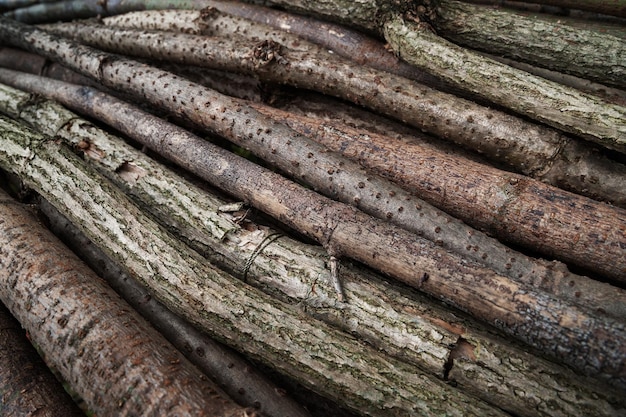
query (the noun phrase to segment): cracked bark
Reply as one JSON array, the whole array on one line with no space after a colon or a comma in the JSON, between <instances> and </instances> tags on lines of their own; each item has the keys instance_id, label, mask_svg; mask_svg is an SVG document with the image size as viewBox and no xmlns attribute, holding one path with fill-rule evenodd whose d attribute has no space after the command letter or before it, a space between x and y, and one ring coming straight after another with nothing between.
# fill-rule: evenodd
<instances>
[{"instance_id":1,"label":"cracked bark","mask_svg":"<svg viewBox=\"0 0 626 417\"><path fill-rule=\"evenodd\" d=\"M358 336L380 350L416 364L437 377L464 383L459 386L467 392L519 415L568 415L580 409L599 415L610 414L614 408L619 410L619 396L606 389L596 389L598 383L590 384L574 373L529 354L481 328L478 324L446 310L426 298L386 283L379 277L345 262L341 273L349 289L350 300L349 304L337 304L330 284L322 278L327 275L327 255L317 248L309 247L284 236L266 246L247 269L248 260L265 239L276 232L248 223L243 227L234 227L224 235L217 228L205 226L211 219L229 217L218 210L226 203L167 173L139 152L127 149L117 140L65 111L49 104L29 105L24 101L20 106L22 116L34 123L55 131L75 145L89 137L91 151L85 154L102 171L149 209L166 225L189 244L217 265L241 276L247 271L247 281L283 299L306 304L305 312ZM476 352L464 359L455 355L458 337L464 337ZM555 383L560 386L560 392L574 390L578 399L563 402L553 397ZM487 387L496 379L506 381L495 394ZM471 359L467 364L469 376L462 373L460 360ZM186 190L184 199L172 196L172 190ZM502 365L480 366L483 360L500 361ZM534 363L533 369L517 368L516 364ZM99 107L107 114L110 109L100 103ZM514 393L521 390L527 393L524 398ZM114 170L119 165L126 165L126 170ZM88 245L79 243L82 254ZM126 174L130 172L141 173L140 177ZM74 127L60 128L65 122ZM479 382L468 383L478 375ZM48 113L59 113L58 116L44 116ZM545 405L555 403L550 409Z\"/></svg>"},{"instance_id":2,"label":"cracked bark","mask_svg":"<svg viewBox=\"0 0 626 417\"><path fill-rule=\"evenodd\" d=\"M58 208L74 222L112 258L121 263L171 310L255 359L295 378L305 385L356 410L373 415L388 415L391 408L396 415L445 412L469 415L503 415L500 411L451 388L441 381L428 377L413 366L381 354L364 343L306 316L208 264L205 259L173 238L142 213L120 192L112 187L71 153L61 150L57 143L27 132L12 122L3 119L2 168L13 172L19 170L19 176ZM232 177L227 166L220 168L226 178ZM28 162L23 159L25 150L31 157ZM28 148L23 148L19 141L28 142Z\"/></svg>"}]
</instances>

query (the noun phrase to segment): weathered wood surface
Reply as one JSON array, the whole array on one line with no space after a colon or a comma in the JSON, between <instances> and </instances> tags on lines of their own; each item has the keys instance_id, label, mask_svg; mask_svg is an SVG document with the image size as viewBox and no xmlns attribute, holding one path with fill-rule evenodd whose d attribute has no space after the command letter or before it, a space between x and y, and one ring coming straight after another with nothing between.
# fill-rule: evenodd
<instances>
[{"instance_id":1,"label":"weathered wood surface","mask_svg":"<svg viewBox=\"0 0 626 417\"><path fill-rule=\"evenodd\" d=\"M58 417L62 416L75 417L84 415L44 362L28 339L27 334L20 324L11 314L4 305L0 304L0 408L3 416L10 417L38 416L43 417ZM1 193L0 198L0 204L18 204L15 200L11 201L6 193ZM26 211L26 206L21 208Z\"/></svg>"},{"instance_id":2,"label":"weathered wood surface","mask_svg":"<svg viewBox=\"0 0 626 417\"><path fill-rule=\"evenodd\" d=\"M3 302L28 331L31 338L42 350L51 364L83 399L91 410L101 415L159 415L165 410L176 414L241 416L244 410L227 397L142 319L72 253L21 206L10 200L4 191L0 191L3 200L0 206L0 296ZM28 133L2 120L2 135L16 135L28 138Z\"/></svg>"},{"instance_id":3,"label":"weathered wood surface","mask_svg":"<svg viewBox=\"0 0 626 417\"><path fill-rule=\"evenodd\" d=\"M380 278L346 263L340 270L346 284L350 299L348 304L337 304L331 284L327 281L327 256L323 251L297 242L285 236L269 241L276 232L247 222L242 228L234 224L223 229L207 226L235 215L219 213L226 203L160 168L148 158L77 117L53 105L20 101L21 116L40 128L55 132L75 146L88 138L91 150L84 154L106 175L136 198L145 209L153 212L160 220L190 245L212 261L265 291L284 299L306 304L305 312L356 335L384 352L414 363L434 376L446 378L454 367L454 362L467 360L473 376L479 375L479 382L468 383L474 377L462 374L456 381L464 379L465 383L459 386L468 392L495 405L507 404L505 409L520 415L542 415L548 403L559 404L550 409L552 415L568 415L579 407L593 406L599 413L611 413L611 403L617 403L611 395L599 402L592 399L598 395L596 391L584 395L585 387L574 374L523 352L483 330L476 323L455 317L427 299L414 294L406 294ZM557 374L560 386L578 392L579 401L559 402L552 388ZM495 394L488 387L496 379L516 382L510 386L502 385ZM479 358L490 357L508 365L482 367ZM474 353L453 358L469 344L474 348ZM99 109L115 118L115 111L100 102ZM535 368L516 369L515 363L535 363ZM522 388L528 395L523 398L514 393ZM127 163L127 169L120 172L115 168ZM128 113L133 109L117 106L120 111ZM184 195L178 195L172 190L185 190Z\"/></svg>"}]
</instances>

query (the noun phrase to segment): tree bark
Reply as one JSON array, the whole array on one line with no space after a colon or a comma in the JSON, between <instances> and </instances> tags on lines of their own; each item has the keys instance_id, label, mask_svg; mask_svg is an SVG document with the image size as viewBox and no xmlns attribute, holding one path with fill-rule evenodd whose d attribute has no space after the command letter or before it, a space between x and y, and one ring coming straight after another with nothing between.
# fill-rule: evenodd
<instances>
[{"instance_id":1,"label":"tree bark","mask_svg":"<svg viewBox=\"0 0 626 417\"><path fill-rule=\"evenodd\" d=\"M534 3L544 5L549 5L563 8L583 10L595 13L622 17L626 17L626 2L622 0L610 1L609 2L601 0L524 0L524 3ZM482 2L491 4L502 3L518 3L516 2L498 1L472 0L470 2L480 3Z\"/></svg>"},{"instance_id":2,"label":"tree bark","mask_svg":"<svg viewBox=\"0 0 626 417\"><path fill-rule=\"evenodd\" d=\"M536 120L621 152L626 152L626 127L617 128L624 117L618 106L603 108L606 104L593 97L497 63L457 47L417 25L405 21L392 14L399 11L386 2L379 6L373 0L356 3L338 1L310 2L295 0L275 2L299 10L303 10L354 25L385 32L385 37L395 51L410 63L433 74L453 88L461 88L473 96L477 96ZM182 2L160 3L156 7L176 7L180 8L199 7L197 3ZM404 40L408 32L413 34L409 47ZM451 61L449 56L463 56L462 60ZM440 54L437 60L431 59L435 50ZM128 11L140 5L129 6L120 10ZM80 17L82 14L70 14L64 16ZM464 74L463 79L458 78L458 74ZM430 59L423 58L428 52ZM489 74L488 80L484 78L484 74ZM466 68L473 68L470 74ZM495 80L492 74L499 74ZM528 94L532 86L533 92ZM426 43L419 47L420 42Z\"/></svg>"},{"instance_id":3,"label":"tree bark","mask_svg":"<svg viewBox=\"0 0 626 417\"><path fill-rule=\"evenodd\" d=\"M441 233L440 244L482 263L504 275L542 289L575 304L579 304L593 310L597 309L616 317L625 318L624 303L626 297L623 290L570 273L564 266L557 263L545 263L518 253L468 228L465 233L471 235L472 241L460 241L460 246L472 248L465 253ZM141 198L155 193L149 189L140 190L142 178L163 177L164 173L146 174L146 166L137 165L142 156L117 149L106 152L111 146L97 135L92 135L85 122L72 115L45 115L54 109L44 110L39 103L29 103L29 96L0 89L1 110L11 116L24 118L44 134L63 136L67 142L78 148L88 143L90 151L85 154L107 167L107 176L119 182L119 169L131 160L134 167L128 166L122 172L136 171L138 175L122 176L123 188L134 189L131 193ZM114 126L136 140L150 147L155 145L140 133L142 124L136 121L147 119L146 123L160 126L165 124L120 101L85 88L26 75L12 74L0 69L0 79L33 92L57 99L71 108L79 110ZM452 155L440 155L428 149L415 149L415 145L405 144L407 159L393 152L384 152L383 164L375 165L376 155L361 159L353 145L361 145L363 150L372 146L379 150L384 150L389 139L370 133L366 138L344 127L342 132L334 126L270 109L256 107L307 133L318 129L317 139L327 146L341 150L344 155L360 160L359 162L388 172L388 166L396 167L397 172L387 174L400 179L415 156L429 153L421 159L446 158L454 160ZM220 245L227 234L231 234L236 227L223 221L210 210L182 211L178 213L162 213L162 217L180 233L188 235L190 244L197 249L197 230L209 229L216 239L205 241L203 252L214 252L210 249ZM468 187L450 185L432 186L424 191L419 183L416 187L423 193L448 194L455 207L465 199L454 195ZM218 258L218 262L230 271L242 271L242 266L235 267L227 262L237 255L229 252ZM162 207L170 204L166 199L144 201L145 207ZM195 216L194 212L202 213L197 224L180 229L185 220ZM399 222L405 229L417 232L414 221L400 217ZM464 209L473 213L466 218L482 217L473 204ZM451 162L446 162L441 169L446 173L455 172ZM438 178L440 172L428 172L423 178ZM464 167L473 166L469 160L459 160L458 164ZM103 158L103 154L117 156L113 162ZM480 180L474 180L472 190L480 188ZM173 187L179 190L188 190L189 184ZM413 176L406 176L405 182L417 182ZM477 164L477 171L484 172L487 168ZM214 203L215 211L223 204ZM134 120L133 124L124 124L128 120ZM350 136L350 143L346 143L346 135ZM462 208L449 208L463 212ZM485 188L489 192L490 186Z\"/></svg>"},{"instance_id":4,"label":"tree bark","mask_svg":"<svg viewBox=\"0 0 626 417\"><path fill-rule=\"evenodd\" d=\"M481 355L501 359L502 364L515 357L514 363L536 363L532 370L506 366L483 368L478 364L470 371L482 381L492 381L496 378L506 381L517 381L509 388L500 388L496 396L486 386L467 383L461 388L494 405L507 404L507 410L520 415L533 415L527 408L534 409L545 403L559 403L551 409L551 414L569 414L588 403L601 413L610 413L611 406L602 401L596 403L597 390L586 396L584 385L578 385L580 376L566 377L571 374L535 357L531 357L505 342L488 335L476 323L450 315L437 304L414 293L407 294L378 277L346 263L340 270L349 291L350 303L337 306L331 285L321 277L327 276L327 255L317 248L306 246L285 236L269 241L277 232L251 223L233 228L225 235L205 226L214 217L228 216L219 211L226 203L167 173L139 152L129 150L109 135L96 133L95 127L71 114L45 117L46 113L54 111L54 106L36 106L30 110L27 102L20 105L22 115L32 123L47 126L75 145L89 137L90 147L99 151L85 154L110 178L136 198L146 210L151 210L161 222L209 260L269 293L291 302L306 304L306 312L355 335L389 354L411 362L441 379L450 373L451 359L460 337L481 350ZM545 375L559 375L561 387L572 387L581 400L565 403L551 397L555 392L549 388L556 382ZM125 162L131 160L136 172L142 172L141 178L128 176L114 170ZM529 398L522 399L513 392L522 386ZM143 116L131 114L129 108L117 108L137 120ZM98 107L105 113L112 111L100 99ZM171 190L185 190L186 196L175 197ZM623 308L623 300L615 300L617 309ZM471 380L469 376L461 375L458 379ZM614 399L607 398L608 403L616 403ZM608 308L605 300L598 302ZM92 158L106 154L110 157Z\"/></svg>"},{"instance_id":5,"label":"tree bark","mask_svg":"<svg viewBox=\"0 0 626 417\"><path fill-rule=\"evenodd\" d=\"M315 277L325 275L324 255L285 236L269 244L256 258L270 258L272 267L262 270L252 265L247 281L273 292L280 286L283 292L298 301L307 303L306 312L354 334L381 350L418 365L457 386L462 390L518 416L569 416L579 413L589 416L610 416L626 409L620 393L599 384L597 380L586 379L569 370L536 357L488 332L470 320L459 317L458 313L443 310L441 306L414 293L408 294L374 275L350 264L342 266L342 274L349 284L351 303L340 310L333 308L333 290ZM89 247L94 246L74 225L63 226L63 233L71 233L79 254L89 263L110 265L111 261ZM301 260L300 273L287 275L278 282L269 277L276 274L276 264L292 265ZM366 330L369 311L386 311L374 317L372 329ZM441 358L428 365L423 359L428 351ZM191 346L204 349L204 338L199 342L191 341ZM309 275L301 266L309 263L312 268ZM387 336L373 337L378 330L384 330ZM414 329L421 328L420 337L413 337ZM249 242L255 246L261 242L257 239ZM311 257L319 259L317 268ZM111 265L111 270L120 270L116 265ZM303 286L293 282L298 277ZM300 252L309 258L305 263ZM394 344L397 340L399 350L395 351ZM50 208L44 208L44 213L50 213ZM242 242L247 237L241 233ZM245 229L252 229L249 223Z\"/></svg>"},{"instance_id":6,"label":"tree bark","mask_svg":"<svg viewBox=\"0 0 626 417\"><path fill-rule=\"evenodd\" d=\"M626 128L620 126L624 116L618 115L624 111L618 106L608 106L592 96L577 92L575 90L507 66L445 41L417 24L408 22L400 17L396 17L385 22L385 37L395 51L408 62L433 73L451 83L455 83L492 102L566 132L574 134L608 148L624 152L626 148Z\"/></svg>"},{"instance_id":7,"label":"tree bark","mask_svg":"<svg viewBox=\"0 0 626 417\"><path fill-rule=\"evenodd\" d=\"M107 18L107 25L138 28L138 24L145 28L181 31L171 26L182 20L187 22L185 32L211 36L230 37L234 32L249 39L256 37L260 40L269 39L283 44L292 49L300 49L300 44L311 42L319 47L333 52L356 63L407 78L440 90L457 93L462 90L451 88L436 77L402 61L384 47L381 42L362 33L343 26L317 20L304 16L235 1L211 1L203 11L165 10L143 11L136 14L139 19L133 18L133 12ZM145 6L157 8L159 2L151 1ZM271 33L267 28L273 28L277 32ZM289 33L292 38L285 38ZM116 13L117 9L108 11ZM213 12L207 13L207 8Z\"/></svg>"},{"instance_id":8,"label":"tree bark","mask_svg":"<svg viewBox=\"0 0 626 417\"><path fill-rule=\"evenodd\" d=\"M22 328L20 324L11 314L4 305L0 304L0 408L3 416L10 417L32 416L49 417L63 416L76 417L84 415L49 369L27 338L27 334ZM0 192L0 205L13 203L4 192Z\"/></svg>"},{"instance_id":9,"label":"tree bark","mask_svg":"<svg viewBox=\"0 0 626 417\"><path fill-rule=\"evenodd\" d=\"M568 24L567 18L553 19L537 15L532 16L484 5L474 5L452 0L440 0L435 3L429 21L435 28L439 35L459 45L497 55L501 55L542 67L592 80L620 88L626 87L626 39L589 29L585 29Z\"/></svg>"},{"instance_id":10,"label":"tree bark","mask_svg":"<svg viewBox=\"0 0 626 417\"><path fill-rule=\"evenodd\" d=\"M604 339L605 331L609 332L613 341L621 331L610 319L595 319L586 313L541 293L532 290L458 258L432 244L402 230L375 220L348 207L322 198L312 192L296 186L261 168L248 164L243 169L235 158L224 155L224 163L206 165L206 156L220 151L202 145L202 141L189 142L184 136L175 134L151 123L145 133L154 139L160 152L204 178L226 189L239 189L244 201L248 201L285 223L319 241L330 243L337 252L356 259L458 306L490 323L494 323L508 334L514 335L549 354L554 351L554 345L571 346L572 350L565 358L569 363L592 372L588 365L590 340ZM602 352L596 363L604 363L606 354L609 369L623 366L614 361L622 354L611 352L616 346L602 340L592 344ZM490 299L499 306L496 310L483 300ZM555 315L545 315L546 311L559 312ZM585 343L575 342L580 336ZM616 369L605 372L623 372ZM241 177L241 172L246 172L246 177ZM584 354L577 353L583 347ZM543 329L538 333L532 329Z\"/></svg>"},{"instance_id":11,"label":"tree bark","mask_svg":"<svg viewBox=\"0 0 626 417\"><path fill-rule=\"evenodd\" d=\"M1 277L0 296L3 302L26 328L32 339L42 350L50 362L93 411L101 415L157 415L166 410L173 413L204 415L240 416L245 410L237 406L137 315L108 287L21 207L8 199L7 195L2 191L0 234L2 241L0 248ZM10 135L22 135L22 132L11 129Z\"/></svg>"},{"instance_id":12,"label":"tree bark","mask_svg":"<svg viewBox=\"0 0 626 417\"><path fill-rule=\"evenodd\" d=\"M593 147L587 146L565 137L549 129L543 129L476 105L469 109L466 101L449 101L450 96L425 91L382 72L363 71L320 51L299 53L280 49L276 62L262 64L251 58L260 44L251 45L240 41L228 42L221 40L212 43L204 37L151 34L113 30L98 34L98 28L70 25L60 31L66 36L75 36L93 45L115 51L188 64L209 66L221 69L238 71L258 76L265 81L290 84L331 94L377 110L487 155L490 159L506 163L517 171L592 197L623 205L626 200L621 173L625 172L622 165L599 156ZM173 12L158 12L163 29L171 21L205 21L198 12ZM124 24L154 27L149 12L123 16ZM450 114L447 124L432 122L446 112ZM441 104L435 106L429 105L433 100ZM237 52L228 55L224 50ZM202 23L195 27L200 32Z\"/></svg>"},{"instance_id":13,"label":"tree bark","mask_svg":"<svg viewBox=\"0 0 626 417\"><path fill-rule=\"evenodd\" d=\"M263 80L315 90L351 101L400 120L418 128L484 154L490 159L510 165L522 173L531 175L541 173L550 166L554 158L570 139L553 130L525 122L517 118L429 88L383 72L356 66L352 63L321 51L307 52L292 51L273 43L260 43L229 38L213 39L200 36L135 31L75 23L49 26L49 30L110 51L189 65L196 65L255 75Z\"/></svg>"},{"instance_id":14,"label":"tree bark","mask_svg":"<svg viewBox=\"0 0 626 417\"><path fill-rule=\"evenodd\" d=\"M167 309L121 267L117 265L48 202L40 198L38 206L50 223L50 229L58 236L90 267L100 276L137 311L146 319L195 365L213 380L232 398L238 403L260 412L263 416L274 417L284 416L305 417L311 415L291 398L287 391L274 385L250 363L235 352L212 339ZM97 128L77 116L76 121L84 124L83 129L94 132ZM181 180L180 186L193 186ZM202 192L202 198L207 198L206 194Z\"/></svg>"},{"instance_id":15,"label":"tree bark","mask_svg":"<svg viewBox=\"0 0 626 417\"><path fill-rule=\"evenodd\" d=\"M75 156L67 152L59 152L59 145L32 134L28 134L14 124L3 119L2 168L15 172L29 185L47 198L113 259L119 262L172 311L251 357L295 378L308 387L365 414L376 415L411 415L417 413L463 415L503 415L500 411L455 390L444 383L428 377L418 368L381 354L365 344L318 321L305 316L293 308L268 296L210 265L205 259L176 240L139 211L126 197L89 169ZM227 167L221 167L226 179L231 176ZM27 154L33 157L27 162L24 158Z\"/></svg>"},{"instance_id":16,"label":"tree bark","mask_svg":"<svg viewBox=\"0 0 626 417\"><path fill-rule=\"evenodd\" d=\"M505 64L555 82L561 84L577 89L585 93L594 95L608 102L616 104L620 106L626 106L626 90L613 88L574 76L538 67L511 59L489 54L484 54L489 58Z\"/></svg>"},{"instance_id":17,"label":"tree bark","mask_svg":"<svg viewBox=\"0 0 626 417\"><path fill-rule=\"evenodd\" d=\"M119 58L113 61L109 55L53 37L33 29L38 34L31 40L19 40L26 47L33 46L59 59L66 59L65 63L84 73L98 79L106 85L131 93L160 107L166 108L181 117L203 126L245 148L291 175L304 181L328 195L364 207L370 204L384 217L408 216L409 210L418 209L417 217L422 208L408 202L415 200L398 187L385 183L353 166L347 161L327 152L327 149L297 134L292 130L261 115L246 104L181 80L169 74L141 64ZM574 229L574 236L566 241L556 239L557 249L553 250L544 243L549 234L533 230L541 236L540 250L545 250L569 262L583 264L588 268L617 280L625 277L626 263L620 241L626 239L625 222L605 224L610 219L614 216L594 218L587 233ZM506 209L509 194L515 195L528 182L507 185L500 198L500 204ZM539 222L539 226L550 226L561 223L568 224L572 218L560 208L550 215L565 217L557 222ZM70 55L54 48L58 45L65 45L69 48L84 52ZM82 56L92 56L91 69L81 68ZM382 199L376 196L388 194L390 198L387 208L379 209ZM300 163L300 155L310 155L310 160L318 163ZM556 204L549 193L544 197L545 203ZM342 186L350 185L347 194L342 194ZM609 207L598 205L597 210L614 210ZM434 224L432 231L440 230L443 226ZM203 96L203 104L199 104L195 98ZM352 172L361 175L361 179L353 177ZM535 216L532 212L523 215Z\"/></svg>"}]
</instances>

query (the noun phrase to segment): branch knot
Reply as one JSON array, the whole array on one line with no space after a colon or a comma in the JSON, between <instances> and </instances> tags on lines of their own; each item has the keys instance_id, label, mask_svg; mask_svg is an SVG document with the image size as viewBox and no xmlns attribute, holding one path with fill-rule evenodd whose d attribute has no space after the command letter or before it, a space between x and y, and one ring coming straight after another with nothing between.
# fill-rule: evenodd
<instances>
[{"instance_id":1,"label":"branch knot","mask_svg":"<svg viewBox=\"0 0 626 417\"><path fill-rule=\"evenodd\" d=\"M274 41L268 40L264 40L255 46L253 51L253 55L254 63L257 68L275 61L280 64L288 64L288 60L281 55L282 45Z\"/></svg>"}]
</instances>

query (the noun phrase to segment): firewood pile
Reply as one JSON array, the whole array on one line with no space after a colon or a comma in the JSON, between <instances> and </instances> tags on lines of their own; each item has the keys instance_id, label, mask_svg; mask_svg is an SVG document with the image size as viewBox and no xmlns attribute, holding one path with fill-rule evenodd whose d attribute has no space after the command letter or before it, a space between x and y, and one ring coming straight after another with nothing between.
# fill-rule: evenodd
<instances>
[{"instance_id":1,"label":"firewood pile","mask_svg":"<svg viewBox=\"0 0 626 417\"><path fill-rule=\"evenodd\" d=\"M0 331L0 382L2 415L67 415L356 416L626 416L626 6L624 2L570 1L323 1L283 0L256 2L194 0L56 1L0 0Z\"/></svg>"}]
</instances>

